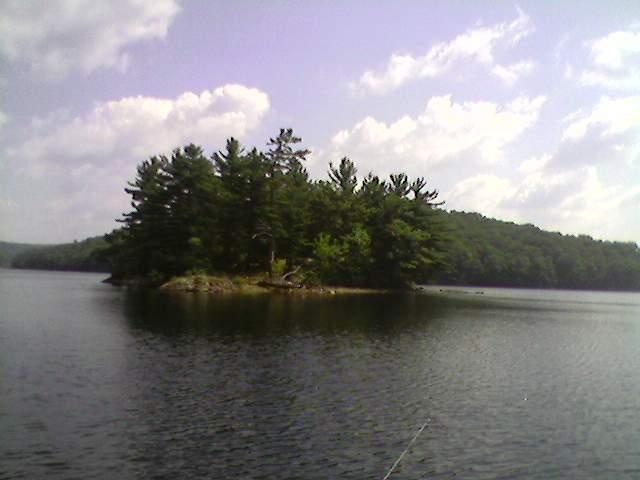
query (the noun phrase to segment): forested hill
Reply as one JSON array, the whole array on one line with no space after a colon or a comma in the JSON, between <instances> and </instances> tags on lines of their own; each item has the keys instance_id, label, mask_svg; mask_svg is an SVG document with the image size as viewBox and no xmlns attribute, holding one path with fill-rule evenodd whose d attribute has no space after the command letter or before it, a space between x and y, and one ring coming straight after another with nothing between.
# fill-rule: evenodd
<instances>
[{"instance_id":1,"label":"forested hill","mask_svg":"<svg viewBox=\"0 0 640 480\"><path fill-rule=\"evenodd\" d=\"M63 244L40 246L31 246L22 250L13 257L10 264L11 268L52 270L108 272L110 267L106 260L99 254L106 246L106 242L103 237L93 237L77 242Z\"/></svg>"},{"instance_id":2,"label":"forested hill","mask_svg":"<svg viewBox=\"0 0 640 480\"><path fill-rule=\"evenodd\" d=\"M22 252L26 250L35 248L39 247L38 245L21 243L6 242L0 241L0 267L10 267L12 261L15 256Z\"/></svg>"},{"instance_id":3,"label":"forested hill","mask_svg":"<svg viewBox=\"0 0 640 480\"><path fill-rule=\"evenodd\" d=\"M449 230L450 240L447 253L448 267L434 277L434 282L456 285L499 286L616 290L640 290L640 250L636 244L594 240L587 236L572 236L544 231L532 225L520 225L488 218L476 213L452 212L442 212L443 221ZM97 253L107 245L101 237L95 237L79 242L47 246L0 242L0 259L4 259L2 266L9 267L13 258L15 268L92 271L108 271L109 267Z\"/></svg>"},{"instance_id":4,"label":"forested hill","mask_svg":"<svg viewBox=\"0 0 640 480\"><path fill-rule=\"evenodd\" d=\"M447 249L448 265L447 270L436 277L437 282L458 285L503 286L546 288L608 290L640 290L640 250L638 244L595 240L586 235L572 236L544 231L532 225L520 225L488 218L476 213L450 212L446 216L451 238Z\"/></svg>"}]
</instances>

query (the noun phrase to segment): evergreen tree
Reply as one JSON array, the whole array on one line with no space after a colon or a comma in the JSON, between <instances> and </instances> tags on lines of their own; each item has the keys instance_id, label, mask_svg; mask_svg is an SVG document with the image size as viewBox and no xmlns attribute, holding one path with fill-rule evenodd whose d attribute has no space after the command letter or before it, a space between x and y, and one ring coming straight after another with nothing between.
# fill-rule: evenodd
<instances>
[{"instance_id":1,"label":"evergreen tree","mask_svg":"<svg viewBox=\"0 0 640 480\"><path fill-rule=\"evenodd\" d=\"M345 156L337 166L329 164L328 181L311 182L303 164L310 151L297 147L301 140L291 129L282 129L277 137L270 139L265 154L254 149L247 153L235 138L228 139L225 148L207 159L199 146L191 145L174 150L171 157L153 157L139 165L136 177L126 190L132 197L132 211L123 215L123 228L109 235L110 255L116 274L161 277L181 274L192 270L242 272L266 269L273 277L277 257L279 270L286 267L298 271L303 267L306 275L314 275L322 281L352 285L403 286L428 277L438 263L439 242L438 223L433 221L438 191L425 190L426 182L421 178L411 182L405 174L394 174L387 183L370 174L358 186L357 167Z\"/></svg>"},{"instance_id":2,"label":"evergreen tree","mask_svg":"<svg viewBox=\"0 0 640 480\"><path fill-rule=\"evenodd\" d=\"M289 224L292 229L299 230L304 222L304 213L299 205L294 204L300 195L294 195L287 197L284 190L301 190L303 181L307 182L308 176L303 164L310 151L305 149L295 149L296 145L301 142L301 138L294 135L292 129L281 129L278 136L270 139L267 144L269 148L265 155L266 172L268 196L268 203L264 211L264 215L258 226L258 230L255 236L263 238L268 243L268 271L271 278L273 274L273 267L276 256L276 248L280 241L287 239L287 232L284 221L288 218L284 212L288 209L289 219L294 224ZM295 240L289 235L289 249L292 250L291 243Z\"/></svg>"}]
</instances>

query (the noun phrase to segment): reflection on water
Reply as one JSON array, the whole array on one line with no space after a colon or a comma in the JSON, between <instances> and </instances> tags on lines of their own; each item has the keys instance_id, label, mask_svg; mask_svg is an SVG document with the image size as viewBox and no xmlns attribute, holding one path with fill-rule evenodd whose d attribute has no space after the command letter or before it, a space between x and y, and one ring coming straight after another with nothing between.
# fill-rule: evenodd
<instances>
[{"instance_id":1,"label":"reflection on water","mask_svg":"<svg viewBox=\"0 0 640 480\"><path fill-rule=\"evenodd\" d=\"M635 427L640 404L640 323L640 300L633 294L562 292L485 289L483 295L449 294L295 298L285 296L221 297L122 291L99 283L96 275L0 271L0 478L311 478L380 479L424 420L430 422L391 478L638 478L640 474L640 432Z\"/></svg>"},{"instance_id":2,"label":"reflection on water","mask_svg":"<svg viewBox=\"0 0 640 480\"><path fill-rule=\"evenodd\" d=\"M148 292L128 293L124 301L124 313L132 326L168 335L192 334L197 335L260 337L308 333L324 335L353 334L383 335L409 328L414 324L433 320L446 315L447 310L443 304L444 298L434 298L427 302L415 295L363 295L301 298L289 295L215 296L205 294Z\"/></svg>"}]
</instances>

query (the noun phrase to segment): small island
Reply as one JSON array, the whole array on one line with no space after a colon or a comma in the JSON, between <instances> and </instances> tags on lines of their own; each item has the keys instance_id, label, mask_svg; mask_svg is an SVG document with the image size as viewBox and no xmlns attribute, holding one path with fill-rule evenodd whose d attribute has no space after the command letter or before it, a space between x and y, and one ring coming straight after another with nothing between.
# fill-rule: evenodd
<instances>
[{"instance_id":1,"label":"small island","mask_svg":"<svg viewBox=\"0 0 640 480\"><path fill-rule=\"evenodd\" d=\"M348 157L342 158L338 165L329 164L328 180L311 180L304 164L311 151L297 147L301 140L291 129L281 129L278 136L269 140L266 151L245 150L235 138L228 139L224 149L207 157L202 148L192 144L175 150L170 156L154 156L139 165L136 178L125 189L130 196L132 209L119 220L124 226L107 235L108 246L102 253L111 265L112 283L154 285L166 290L225 292L293 291L326 293L400 289L427 282L443 263L446 240L436 189L428 189L425 178L410 179L405 173L392 174L386 181L372 173L358 180L356 166Z\"/></svg>"}]
</instances>

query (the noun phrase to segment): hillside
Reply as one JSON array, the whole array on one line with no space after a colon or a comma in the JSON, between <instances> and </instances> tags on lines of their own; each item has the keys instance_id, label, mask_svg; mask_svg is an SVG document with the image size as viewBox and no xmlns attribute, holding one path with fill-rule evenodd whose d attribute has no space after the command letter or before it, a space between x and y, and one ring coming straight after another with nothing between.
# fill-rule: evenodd
<instances>
[{"instance_id":1,"label":"hillside","mask_svg":"<svg viewBox=\"0 0 640 480\"><path fill-rule=\"evenodd\" d=\"M13 256L10 267L21 269L33 269L52 270L109 272L109 265L98 253L107 245L103 237L92 237L82 241L64 244L40 246L30 246L21 250Z\"/></svg>"},{"instance_id":2,"label":"hillside","mask_svg":"<svg viewBox=\"0 0 640 480\"><path fill-rule=\"evenodd\" d=\"M42 247L42 245L27 244L23 243L18 243L6 242L0 241L0 267L10 267L13 260L15 256L26 250Z\"/></svg>"},{"instance_id":3,"label":"hillside","mask_svg":"<svg viewBox=\"0 0 640 480\"><path fill-rule=\"evenodd\" d=\"M448 268L436 277L436 281L447 284L466 285L529 287L542 288L617 290L640 290L640 251L638 244L595 240L586 235L574 236L545 231L531 225L521 225L487 218L477 213L451 212L446 215L451 239L448 246Z\"/></svg>"}]
</instances>

